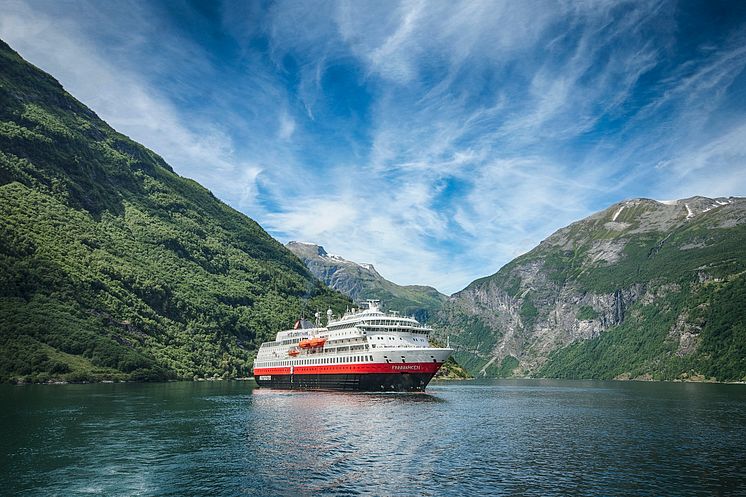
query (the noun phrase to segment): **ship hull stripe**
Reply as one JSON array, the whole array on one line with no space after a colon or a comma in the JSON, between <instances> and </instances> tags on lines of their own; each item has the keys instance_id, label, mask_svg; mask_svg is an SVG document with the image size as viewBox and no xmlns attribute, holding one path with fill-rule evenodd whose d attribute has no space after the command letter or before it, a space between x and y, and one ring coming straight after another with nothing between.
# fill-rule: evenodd
<instances>
[{"instance_id":1,"label":"ship hull stripe","mask_svg":"<svg viewBox=\"0 0 746 497\"><path fill-rule=\"evenodd\" d=\"M256 380L260 387L264 387L280 389L319 390L375 391L423 391L435 373L404 373L395 374L378 373L358 374L311 374L255 375Z\"/></svg>"},{"instance_id":2,"label":"ship hull stripe","mask_svg":"<svg viewBox=\"0 0 746 497\"><path fill-rule=\"evenodd\" d=\"M313 375L356 374L391 374L410 373L435 374L443 363L437 362L405 363L395 363L334 364L310 365L297 366L293 366L292 374L297 375L315 374ZM278 367L254 368L254 376L273 375L291 375L291 366Z\"/></svg>"}]
</instances>

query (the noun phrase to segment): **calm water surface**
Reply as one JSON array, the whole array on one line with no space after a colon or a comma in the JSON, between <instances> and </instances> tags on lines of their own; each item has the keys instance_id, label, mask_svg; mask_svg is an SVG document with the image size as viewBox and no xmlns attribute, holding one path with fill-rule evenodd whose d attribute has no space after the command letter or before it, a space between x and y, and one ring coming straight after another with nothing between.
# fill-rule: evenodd
<instances>
[{"instance_id":1,"label":"calm water surface","mask_svg":"<svg viewBox=\"0 0 746 497\"><path fill-rule=\"evenodd\" d=\"M426 394L364 394L274 391L255 388L248 382L15 386L1 386L0 437L0 495L181 495L534 495L746 495L746 385L667 384L622 382L509 381L486 383L467 382L431 384Z\"/></svg>"}]
</instances>

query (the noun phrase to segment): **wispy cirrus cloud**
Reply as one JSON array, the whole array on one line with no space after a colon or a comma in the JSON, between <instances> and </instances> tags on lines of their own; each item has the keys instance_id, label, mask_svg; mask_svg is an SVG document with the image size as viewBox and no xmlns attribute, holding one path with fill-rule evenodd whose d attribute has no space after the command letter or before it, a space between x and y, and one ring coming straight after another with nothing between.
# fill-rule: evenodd
<instances>
[{"instance_id":1,"label":"wispy cirrus cloud","mask_svg":"<svg viewBox=\"0 0 746 497\"><path fill-rule=\"evenodd\" d=\"M195 179L224 194L241 198L254 189L253 183L260 168L245 163L236 155L233 141L224 128L214 121L208 120L196 122L180 110L177 103L136 67L144 60L129 58L131 52L139 53L152 42L153 27L146 12L136 9L128 10L127 38L112 47L103 43L90 32L99 29L106 14L94 8L79 10L83 20L67 18L64 13L68 6L59 4L49 11L38 11L31 5L21 2L7 2L5 11L0 17L0 35L26 58L60 79L67 90L81 99L117 130L150 147L160 154L182 174ZM180 38L177 43L167 44L157 60L187 60L202 71L208 70L209 62L200 49ZM156 65L149 65L157 74L170 71ZM93 16L83 16L82 12L94 12Z\"/></svg>"},{"instance_id":2,"label":"wispy cirrus cloud","mask_svg":"<svg viewBox=\"0 0 746 497\"><path fill-rule=\"evenodd\" d=\"M744 106L746 9L731 3L728 18L719 17L718 7L652 1L580 2L306 2L281 1L266 5L227 1L203 5L163 3L82 4L70 10L51 2L9 2L0 17L0 35L26 57L60 78L67 88L116 127L161 153L181 174L195 178L231 204L253 217L278 238L314 241L350 259L374 263L383 275L399 283L431 284L446 292L456 291L475 278L489 274L563 225L624 198L743 194L746 183L746 110Z\"/></svg>"}]
</instances>

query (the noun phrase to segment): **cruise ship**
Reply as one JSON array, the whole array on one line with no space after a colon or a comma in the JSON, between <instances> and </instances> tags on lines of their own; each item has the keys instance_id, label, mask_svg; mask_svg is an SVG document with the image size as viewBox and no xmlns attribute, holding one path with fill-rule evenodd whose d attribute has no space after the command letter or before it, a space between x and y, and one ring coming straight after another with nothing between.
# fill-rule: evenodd
<instances>
[{"instance_id":1,"label":"cruise ship","mask_svg":"<svg viewBox=\"0 0 746 497\"><path fill-rule=\"evenodd\" d=\"M295 323L294 329L278 332L275 340L261 345L253 366L254 377L259 386L286 389L315 389L381 391L422 391L453 351L449 348L432 347L427 337L432 330L410 317L399 316L397 312L382 312L379 300L368 300L364 309L351 309L338 319L334 317L331 310L327 311L327 326L322 328L318 312L315 324L302 319Z\"/></svg>"}]
</instances>

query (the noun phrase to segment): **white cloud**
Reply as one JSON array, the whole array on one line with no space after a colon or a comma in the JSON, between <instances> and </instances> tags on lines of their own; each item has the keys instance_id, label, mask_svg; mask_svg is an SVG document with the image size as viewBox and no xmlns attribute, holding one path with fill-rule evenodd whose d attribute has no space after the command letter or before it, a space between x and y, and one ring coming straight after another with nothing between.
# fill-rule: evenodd
<instances>
[{"instance_id":1,"label":"white cloud","mask_svg":"<svg viewBox=\"0 0 746 497\"><path fill-rule=\"evenodd\" d=\"M228 83L203 46L154 20L147 4L126 4L132 19L106 27L107 8L92 9L93 21L81 14L92 7L84 4L74 16L54 4L6 3L0 17L0 35L30 60L61 79L65 87L120 130L157 151L182 174L197 179L281 238L311 240L351 260L374 263L382 274L400 284L431 284L446 292L455 292L477 277L489 274L563 225L623 198L736 194L744 188L746 121L738 115L719 120L729 89L746 65L746 50L738 35L726 43L710 43L697 60L675 61L669 58L676 48L675 4L610 2L327 2L313 5L279 1L267 7L239 3L225 5L222 27L235 41L244 73L238 84ZM330 91L329 71L341 65L353 68L355 77L340 95ZM348 97L365 110L340 117L332 111ZM181 101L205 98L205 105L186 108ZM167 90L158 84L159 77L168 79ZM257 50L256 37L266 37Z\"/></svg>"},{"instance_id":2,"label":"white cloud","mask_svg":"<svg viewBox=\"0 0 746 497\"><path fill-rule=\"evenodd\" d=\"M660 63L665 48L650 41L648 34L653 27L665 35L675 29L670 20L669 4L630 4L620 18L618 3L550 5L482 2L463 4L409 2L381 5L344 2L329 8L336 16L311 19L299 32L288 33L287 11L297 14L298 4L277 4L272 44L279 59L285 51L315 61L303 75L301 98L312 106L324 98L321 81L328 64L349 51L366 69L368 78L379 90L373 106L372 139L368 157L344 170L345 180L325 177L325 198L334 200L347 215L344 222L333 216L335 229L327 230L305 214L306 205L284 206L286 218L273 217L269 227L289 238L313 239L348 258L375 263L382 273L401 283L431 283L450 293L463 287L469 280L489 273L550 234L554 230L624 196L651 194L640 147L651 146L641 129L635 130L628 145L603 136L579 161L564 157L566 144L594 128L603 119L615 119L629 112L630 99L641 78ZM479 84L484 72L499 73L510 66L512 77L494 85ZM439 201L441 183L453 180L464 186L448 201ZM490 91L475 103L474 94ZM706 145L698 155L710 157Z\"/></svg>"},{"instance_id":3,"label":"white cloud","mask_svg":"<svg viewBox=\"0 0 746 497\"><path fill-rule=\"evenodd\" d=\"M282 140L288 140L293 134L295 130L296 125L295 120L286 113L282 113L280 116L279 125L278 137Z\"/></svg>"},{"instance_id":4,"label":"white cloud","mask_svg":"<svg viewBox=\"0 0 746 497\"><path fill-rule=\"evenodd\" d=\"M0 36L30 61L55 76L70 93L79 98L114 128L157 152L182 175L192 178L207 186L220 196L240 201L242 205L250 205L253 199L248 197L257 190L253 183L260 170L255 166L242 166L242 162L235 156L232 141L220 126L211 121L196 121L181 113L171 101L137 72L112 62L108 55L106 46L86 37L77 24L36 10L22 2L10 2L5 5L5 11L0 17ZM181 45L194 65L206 64L204 60L195 58L198 51L193 47ZM126 27L132 39L148 44L145 33L138 33L134 25ZM135 19L143 17L142 12L133 9L131 13Z\"/></svg>"}]
</instances>

